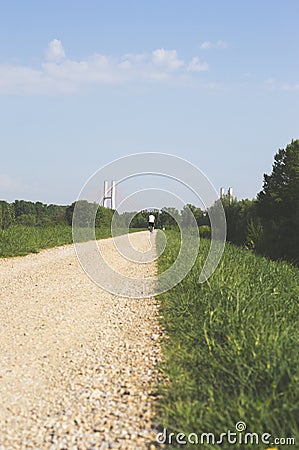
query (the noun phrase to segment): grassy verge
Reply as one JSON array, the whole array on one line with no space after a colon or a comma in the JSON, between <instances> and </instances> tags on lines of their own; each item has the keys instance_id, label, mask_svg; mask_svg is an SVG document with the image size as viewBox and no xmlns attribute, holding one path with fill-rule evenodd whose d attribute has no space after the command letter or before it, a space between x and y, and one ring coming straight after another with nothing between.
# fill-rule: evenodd
<instances>
[{"instance_id":1,"label":"grassy verge","mask_svg":"<svg viewBox=\"0 0 299 450\"><path fill-rule=\"evenodd\" d=\"M299 270L285 263L273 262L232 245L227 245L221 263L209 281L199 285L197 280L209 247L209 241L201 241L201 254L197 262L186 278L172 290L160 296L163 322L168 338L163 342L165 360L162 369L167 380L161 388L161 398L158 405L161 428L176 433L213 433L217 436L230 430L236 432L235 424L240 420L247 424L246 432L271 434L270 443L276 437L293 437L299 446L299 323ZM173 262L180 244L178 232L167 232L167 248L159 260L159 272L163 272ZM226 441L221 445L208 443L206 436L198 446L188 443L181 448L228 449L232 446ZM259 440L259 444L236 444L232 447L239 449L296 448L296 446L263 445ZM172 438L170 449L179 447Z\"/></svg>"},{"instance_id":2,"label":"grassy verge","mask_svg":"<svg viewBox=\"0 0 299 450\"><path fill-rule=\"evenodd\" d=\"M72 243L72 226L61 225L46 227L33 227L17 225L5 230L0 230L0 257L22 256L31 253L35 253L43 249ZM96 238L99 239L107 238L111 236L111 230L108 226L107 228L96 229ZM130 232L141 231L138 229L131 229ZM92 233L90 238L92 239Z\"/></svg>"}]
</instances>

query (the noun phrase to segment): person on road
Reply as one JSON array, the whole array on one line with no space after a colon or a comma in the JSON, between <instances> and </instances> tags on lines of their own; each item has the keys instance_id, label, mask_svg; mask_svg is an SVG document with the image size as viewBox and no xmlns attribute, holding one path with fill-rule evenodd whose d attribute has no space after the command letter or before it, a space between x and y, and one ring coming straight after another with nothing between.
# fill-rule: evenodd
<instances>
[{"instance_id":1,"label":"person on road","mask_svg":"<svg viewBox=\"0 0 299 450\"><path fill-rule=\"evenodd\" d=\"M148 218L148 226L150 231L153 231L155 223L156 217L152 214L150 214Z\"/></svg>"}]
</instances>

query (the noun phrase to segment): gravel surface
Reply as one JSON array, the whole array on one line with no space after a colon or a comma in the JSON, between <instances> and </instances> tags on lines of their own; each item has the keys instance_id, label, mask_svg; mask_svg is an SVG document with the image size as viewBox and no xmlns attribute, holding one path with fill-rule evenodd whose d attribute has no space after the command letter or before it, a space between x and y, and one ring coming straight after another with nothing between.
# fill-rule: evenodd
<instances>
[{"instance_id":1,"label":"gravel surface","mask_svg":"<svg viewBox=\"0 0 299 450\"><path fill-rule=\"evenodd\" d=\"M158 323L159 308L155 298L139 299L128 299L107 293L94 284L86 275L78 263L73 246L63 246L27 256L0 260L0 359L0 450L29 449L131 449L154 448L148 443L155 438L157 432L153 426L153 389L158 380L156 365L160 358L159 338L161 334ZM117 269L128 275L143 278L155 273L156 267L154 262L143 264L129 263L116 252L111 238L101 242L110 263ZM149 249L148 232L133 233L130 238L135 248L143 252Z\"/></svg>"}]
</instances>

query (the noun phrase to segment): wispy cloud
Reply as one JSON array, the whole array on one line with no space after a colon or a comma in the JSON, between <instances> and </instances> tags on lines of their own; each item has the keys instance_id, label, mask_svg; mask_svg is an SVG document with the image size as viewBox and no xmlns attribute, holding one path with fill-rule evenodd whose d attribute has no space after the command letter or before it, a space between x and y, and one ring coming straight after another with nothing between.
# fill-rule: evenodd
<instances>
[{"instance_id":1,"label":"wispy cloud","mask_svg":"<svg viewBox=\"0 0 299 450\"><path fill-rule=\"evenodd\" d=\"M38 69L27 66L7 64L0 64L0 93L17 94L33 94L69 92L74 92L85 86L97 85L122 84L133 82L169 83L182 81L186 84L186 77L196 77L196 73L209 70L208 63L200 62L198 57L194 56L191 61L186 62L178 56L177 51L160 48L148 53L136 54L126 54L119 57L114 57L110 55L95 54L83 60L79 61L69 59L60 40L53 38L45 51L45 58Z\"/></svg>"},{"instance_id":2,"label":"wispy cloud","mask_svg":"<svg viewBox=\"0 0 299 450\"><path fill-rule=\"evenodd\" d=\"M201 44L200 48L203 49L214 49L212 48L220 49L227 48L227 46L228 46L226 42L222 40L219 40L215 42L214 43L210 41L206 41Z\"/></svg>"},{"instance_id":3,"label":"wispy cloud","mask_svg":"<svg viewBox=\"0 0 299 450\"><path fill-rule=\"evenodd\" d=\"M282 85L282 89L288 91L299 91L299 83L283 83Z\"/></svg>"},{"instance_id":4,"label":"wispy cloud","mask_svg":"<svg viewBox=\"0 0 299 450\"><path fill-rule=\"evenodd\" d=\"M293 91L299 91L299 83L295 83L281 82L278 81L273 78L270 78L265 81L265 86L270 89L273 90Z\"/></svg>"},{"instance_id":5,"label":"wispy cloud","mask_svg":"<svg viewBox=\"0 0 299 450\"><path fill-rule=\"evenodd\" d=\"M193 57L191 61L187 67L187 71L192 72L196 72L207 71L209 68L208 64L205 62L202 63L200 62L198 57Z\"/></svg>"}]
</instances>

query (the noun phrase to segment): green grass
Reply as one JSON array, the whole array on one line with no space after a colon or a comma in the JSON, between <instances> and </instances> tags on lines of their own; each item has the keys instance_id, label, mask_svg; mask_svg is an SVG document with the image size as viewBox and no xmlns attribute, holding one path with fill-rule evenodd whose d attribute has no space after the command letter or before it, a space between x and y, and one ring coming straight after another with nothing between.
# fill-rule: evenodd
<instances>
[{"instance_id":1,"label":"green grass","mask_svg":"<svg viewBox=\"0 0 299 450\"><path fill-rule=\"evenodd\" d=\"M30 253L36 253L42 249L49 248L66 244L70 244L73 242L72 237L72 227L65 225L50 226L44 228L42 227L26 226L17 225L5 230L0 230L0 257L24 256ZM96 229L96 235L97 239L107 238L111 236L111 231L109 227L105 228ZM131 229L130 232L141 231L138 229ZM82 236L82 240L86 240L86 233ZM90 239L93 239L93 233L90 234Z\"/></svg>"},{"instance_id":2,"label":"green grass","mask_svg":"<svg viewBox=\"0 0 299 450\"><path fill-rule=\"evenodd\" d=\"M242 419L247 425L247 432L269 433L274 437L295 437L297 446L284 446L278 448L298 448L299 442L299 295L299 269L285 263L274 262L227 243L222 260L213 276L205 284L198 284L197 280L211 241L202 240L198 261L185 279L170 291L160 296L163 325L167 336L163 343L164 362L161 368L165 380L160 389L161 398L158 403L158 412L161 428L167 428L169 432L196 433L213 432L219 435L229 429L235 432L235 424ZM175 259L180 244L178 232L167 232L167 248L158 261L159 272L163 272ZM226 442L223 446L204 444L198 446L187 444L182 448L218 449L230 449L230 445ZM246 449L266 449L266 445L237 445L232 448ZM177 448L173 443L169 448Z\"/></svg>"}]
</instances>

